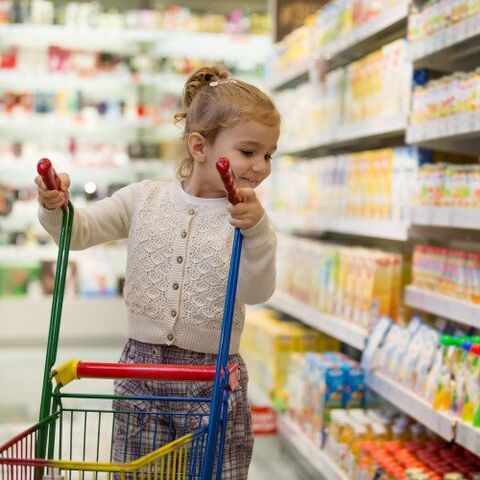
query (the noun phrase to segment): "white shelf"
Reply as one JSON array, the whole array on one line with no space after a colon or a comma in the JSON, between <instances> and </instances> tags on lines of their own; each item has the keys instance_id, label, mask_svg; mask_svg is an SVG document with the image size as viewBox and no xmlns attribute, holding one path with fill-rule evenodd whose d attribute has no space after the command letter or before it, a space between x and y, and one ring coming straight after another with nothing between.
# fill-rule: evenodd
<instances>
[{"instance_id":1,"label":"white shelf","mask_svg":"<svg viewBox=\"0 0 480 480\"><path fill-rule=\"evenodd\" d=\"M312 327L317 329L339 340L360 350L364 348L367 336L366 330L353 323L338 317L320 312L316 309L301 302L289 295L281 292L276 292L272 298L266 304L293 317Z\"/></svg>"},{"instance_id":2,"label":"white shelf","mask_svg":"<svg viewBox=\"0 0 480 480\"><path fill-rule=\"evenodd\" d=\"M365 372L366 385L398 408L414 418L419 422L423 424L443 438L448 441L453 440L455 433L455 426L456 420L445 413L435 411L431 405L425 400L417 396L416 394L402 386L397 382L378 372Z\"/></svg>"},{"instance_id":3,"label":"white shelf","mask_svg":"<svg viewBox=\"0 0 480 480\"><path fill-rule=\"evenodd\" d=\"M477 428L462 421L458 421L456 429L456 442L475 454L480 456L480 428Z\"/></svg>"},{"instance_id":4,"label":"white shelf","mask_svg":"<svg viewBox=\"0 0 480 480\"><path fill-rule=\"evenodd\" d=\"M180 130L172 124L154 126L150 120L131 120L103 118L88 122L78 122L69 117L64 118L45 114L47 115L8 116L0 116L0 137L18 140L30 140L35 137L42 140L55 139L59 137L69 137L73 136L80 137L82 141L116 141L126 142L136 140L137 130L142 129L153 131L157 140L171 141L177 139L180 134Z\"/></svg>"},{"instance_id":5,"label":"white shelf","mask_svg":"<svg viewBox=\"0 0 480 480\"><path fill-rule=\"evenodd\" d=\"M469 154L478 156L480 144L480 112L473 112L454 115L440 119L434 119L420 124L408 126L406 136L406 143L449 151Z\"/></svg>"},{"instance_id":6,"label":"white shelf","mask_svg":"<svg viewBox=\"0 0 480 480\"><path fill-rule=\"evenodd\" d=\"M272 77L267 83L267 89L274 90L282 88L292 87L298 83L303 79L307 79L308 75L309 69L310 58L305 58L297 63L296 65L289 70L281 73L281 74L272 75Z\"/></svg>"},{"instance_id":7,"label":"white shelf","mask_svg":"<svg viewBox=\"0 0 480 480\"><path fill-rule=\"evenodd\" d=\"M323 217L319 214L273 214L272 218L278 229L282 230L299 231L312 234L318 234L324 232L335 232L350 235L356 235L393 240L406 241L408 238L408 223L403 222L370 218L344 218L335 216L329 217Z\"/></svg>"},{"instance_id":8,"label":"white shelf","mask_svg":"<svg viewBox=\"0 0 480 480\"><path fill-rule=\"evenodd\" d=\"M378 144L378 140L394 137L401 137L405 133L407 124L406 115L395 115L397 116L380 119L382 118L346 125L340 125L337 129L322 136L321 140L315 144L310 143L302 145L295 145L294 149L287 146L281 147L282 154L299 156L306 155L321 155L351 146L357 149L367 149Z\"/></svg>"},{"instance_id":9,"label":"white shelf","mask_svg":"<svg viewBox=\"0 0 480 480\"><path fill-rule=\"evenodd\" d=\"M451 297L415 287L416 286L408 286L405 290L405 301L407 305L448 319L454 320L460 323L478 328L480 328L480 305L477 305Z\"/></svg>"},{"instance_id":10,"label":"white shelf","mask_svg":"<svg viewBox=\"0 0 480 480\"><path fill-rule=\"evenodd\" d=\"M373 41L377 38L381 37L392 29L403 30L399 27L403 24L405 30L409 7L409 0L399 3L391 8L387 8L380 14L376 17L358 26L345 36L334 42L330 45L326 45L324 49L321 53L326 59L331 60L343 53L347 53L351 50L358 52L359 48L363 46L364 53L368 53L378 46L378 42Z\"/></svg>"},{"instance_id":11,"label":"white shelf","mask_svg":"<svg viewBox=\"0 0 480 480\"><path fill-rule=\"evenodd\" d=\"M439 227L444 227L480 230L480 208L458 207L445 207L417 206L411 208L411 223L415 225L421 225Z\"/></svg>"},{"instance_id":12,"label":"white shelf","mask_svg":"<svg viewBox=\"0 0 480 480\"><path fill-rule=\"evenodd\" d=\"M349 480L348 475L335 464L326 453L313 443L308 437L291 419L286 416L280 416L278 419L278 426L280 434L285 442L289 445L305 464L309 466L309 470L313 470L318 477L316 478L323 478L327 480Z\"/></svg>"},{"instance_id":13,"label":"white shelf","mask_svg":"<svg viewBox=\"0 0 480 480\"><path fill-rule=\"evenodd\" d=\"M410 57L417 67L430 68L436 68L442 71L448 70L450 71L463 70L466 66L468 70L470 65L478 66L478 59L472 63L468 60L465 64L465 57L470 57L478 53L480 33L480 15L478 14L459 23L446 27L430 36L415 42L410 42Z\"/></svg>"},{"instance_id":14,"label":"white shelf","mask_svg":"<svg viewBox=\"0 0 480 480\"><path fill-rule=\"evenodd\" d=\"M185 56L219 61L225 60L252 65L264 62L271 48L271 42L268 35L233 34L221 33L190 32L186 31L154 29L104 29L80 28L58 25L44 25L13 24L0 26L0 44L13 44L25 46L34 46L58 44L65 48L88 50L103 50L126 53L134 53L142 43L154 46L155 55L171 57Z\"/></svg>"},{"instance_id":15,"label":"white shelf","mask_svg":"<svg viewBox=\"0 0 480 480\"><path fill-rule=\"evenodd\" d=\"M55 91L60 90L80 90L101 96L116 94L132 88L136 85L153 86L159 91L169 93L180 94L182 90L187 77L183 75L160 73L133 75L129 73L123 73L101 74L89 76L82 76L70 73L56 73L10 70L0 70L0 89L14 89Z\"/></svg>"},{"instance_id":16,"label":"white shelf","mask_svg":"<svg viewBox=\"0 0 480 480\"><path fill-rule=\"evenodd\" d=\"M123 298L98 298L66 297L64 300L61 331L61 342L73 343L88 340L90 344L97 343L118 343L126 338L127 312ZM0 301L0 328L2 332L0 344L4 346L13 344L20 345L44 344L49 328L51 304L51 297L43 297L36 299L25 297L16 298L2 297Z\"/></svg>"},{"instance_id":17,"label":"white shelf","mask_svg":"<svg viewBox=\"0 0 480 480\"><path fill-rule=\"evenodd\" d=\"M264 64L272 48L272 44L269 35L253 35L218 33L170 31L164 31L160 32L160 37L157 41L154 51L155 55L163 57L181 57L196 58L205 60L235 62L241 68L246 70L251 69L260 64Z\"/></svg>"},{"instance_id":18,"label":"white shelf","mask_svg":"<svg viewBox=\"0 0 480 480\"><path fill-rule=\"evenodd\" d=\"M360 25L340 39L325 45L323 49L315 53L315 57L320 57L327 62L327 69L331 70L351 62L355 59L365 55L391 40L392 32L394 38L399 37L406 27L409 5L409 0L405 0L392 8L387 9L378 16ZM289 87L307 78L309 64L314 60L310 57L304 59L289 70L271 79L267 86L272 90Z\"/></svg>"}]
</instances>

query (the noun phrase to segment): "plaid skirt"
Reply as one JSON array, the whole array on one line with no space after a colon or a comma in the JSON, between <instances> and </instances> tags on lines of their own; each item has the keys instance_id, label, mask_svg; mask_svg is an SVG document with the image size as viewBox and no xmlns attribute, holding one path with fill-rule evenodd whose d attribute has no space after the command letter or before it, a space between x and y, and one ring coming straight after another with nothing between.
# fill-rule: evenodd
<instances>
[{"instance_id":1,"label":"plaid skirt","mask_svg":"<svg viewBox=\"0 0 480 480\"><path fill-rule=\"evenodd\" d=\"M129 462L162 446L187 433L191 432L208 423L209 404L199 402L114 399L112 405L115 415L113 446L113 461L117 463ZM245 363L239 353L229 356L229 361L239 365L240 379L238 388L229 394L229 408L222 473L222 480L246 480L251 459L254 441L253 437L251 417L247 396L248 375ZM191 365L210 365L216 363L216 355L191 351L172 346L149 344L130 339L126 344L120 359L121 363L174 364ZM206 382L148 381L127 379L115 381L115 396L198 398L206 398L212 396L212 383Z\"/></svg>"}]
</instances>

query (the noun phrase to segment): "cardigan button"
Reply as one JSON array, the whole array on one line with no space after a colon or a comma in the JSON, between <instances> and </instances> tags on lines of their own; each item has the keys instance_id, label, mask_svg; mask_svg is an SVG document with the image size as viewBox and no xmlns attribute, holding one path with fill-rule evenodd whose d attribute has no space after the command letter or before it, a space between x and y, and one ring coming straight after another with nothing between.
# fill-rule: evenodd
<instances>
[{"instance_id":1,"label":"cardigan button","mask_svg":"<svg viewBox=\"0 0 480 480\"><path fill-rule=\"evenodd\" d=\"M174 336L174 335L170 333L170 334L167 335L167 340L171 342L173 341L175 337Z\"/></svg>"},{"instance_id":2,"label":"cardigan button","mask_svg":"<svg viewBox=\"0 0 480 480\"><path fill-rule=\"evenodd\" d=\"M178 256L177 259L177 263L181 264L183 262L183 258L182 256Z\"/></svg>"},{"instance_id":3,"label":"cardigan button","mask_svg":"<svg viewBox=\"0 0 480 480\"><path fill-rule=\"evenodd\" d=\"M174 283L172 286L172 287L174 290L178 290L179 289L179 285L178 283Z\"/></svg>"},{"instance_id":4,"label":"cardigan button","mask_svg":"<svg viewBox=\"0 0 480 480\"><path fill-rule=\"evenodd\" d=\"M187 237L187 233L186 231L182 231L181 234L181 238L185 238Z\"/></svg>"},{"instance_id":5,"label":"cardigan button","mask_svg":"<svg viewBox=\"0 0 480 480\"><path fill-rule=\"evenodd\" d=\"M196 212L195 213L195 209L190 209L188 213L193 216Z\"/></svg>"},{"instance_id":6,"label":"cardigan button","mask_svg":"<svg viewBox=\"0 0 480 480\"><path fill-rule=\"evenodd\" d=\"M176 317L177 315L177 311L175 310L171 310L171 315L172 317Z\"/></svg>"}]
</instances>

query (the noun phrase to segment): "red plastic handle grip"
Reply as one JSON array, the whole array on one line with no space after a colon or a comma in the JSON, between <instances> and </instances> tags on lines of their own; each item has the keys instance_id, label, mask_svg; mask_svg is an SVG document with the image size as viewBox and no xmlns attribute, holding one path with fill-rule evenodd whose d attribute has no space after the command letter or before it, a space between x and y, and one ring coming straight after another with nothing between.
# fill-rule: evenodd
<instances>
[{"instance_id":1,"label":"red plastic handle grip","mask_svg":"<svg viewBox=\"0 0 480 480\"><path fill-rule=\"evenodd\" d=\"M224 184L227 194L228 200L234 205L242 202L242 198L238 195L236 191L234 178L230 167L230 163L227 157L220 157L216 163L216 167L219 174Z\"/></svg>"},{"instance_id":2,"label":"red plastic handle grip","mask_svg":"<svg viewBox=\"0 0 480 480\"><path fill-rule=\"evenodd\" d=\"M48 158L42 158L37 165L37 170L38 174L42 177L42 179L46 186L50 190L61 190L61 185L60 180L58 176L55 171L51 162Z\"/></svg>"},{"instance_id":3,"label":"red plastic handle grip","mask_svg":"<svg viewBox=\"0 0 480 480\"><path fill-rule=\"evenodd\" d=\"M83 378L130 379L157 380L190 381L214 381L216 365L180 365L158 364L140 364L79 362L77 368L78 378ZM227 368L231 376L240 367L236 364L228 364Z\"/></svg>"}]
</instances>

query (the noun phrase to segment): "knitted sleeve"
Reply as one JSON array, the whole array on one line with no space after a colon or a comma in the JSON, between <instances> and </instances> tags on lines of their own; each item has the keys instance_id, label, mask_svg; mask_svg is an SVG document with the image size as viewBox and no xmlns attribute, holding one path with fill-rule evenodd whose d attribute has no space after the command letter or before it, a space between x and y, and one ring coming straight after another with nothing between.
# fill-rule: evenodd
<instances>
[{"instance_id":1,"label":"knitted sleeve","mask_svg":"<svg viewBox=\"0 0 480 480\"><path fill-rule=\"evenodd\" d=\"M117 191L111 196L91 204L84 208L75 209L72 232L71 249L76 250L85 249L105 242L122 239L127 237L136 200L144 188L144 182L129 185ZM47 210L40 206L38 215L41 224L44 228L54 239L58 244L62 220L62 213L61 209Z\"/></svg>"},{"instance_id":2,"label":"knitted sleeve","mask_svg":"<svg viewBox=\"0 0 480 480\"><path fill-rule=\"evenodd\" d=\"M261 220L253 227L247 230L242 230L244 237L237 291L237 299L241 302L250 305L262 303L266 301L272 296L275 289L275 282L276 270L275 266L276 244L276 236L269 218L265 212Z\"/></svg>"}]
</instances>

